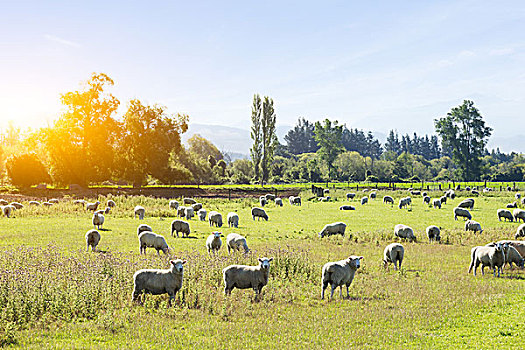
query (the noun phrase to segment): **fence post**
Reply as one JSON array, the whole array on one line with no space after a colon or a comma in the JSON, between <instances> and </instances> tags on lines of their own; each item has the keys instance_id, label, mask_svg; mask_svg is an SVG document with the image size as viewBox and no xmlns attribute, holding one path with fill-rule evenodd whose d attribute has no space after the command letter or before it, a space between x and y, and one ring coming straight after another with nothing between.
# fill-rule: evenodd
<instances>
[{"instance_id":1,"label":"fence post","mask_svg":"<svg viewBox=\"0 0 525 350\"><path fill-rule=\"evenodd\" d=\"M231 190L229 187L228 192L228 198L230 202L231 200Z\"/></svg>"}]
</instances>

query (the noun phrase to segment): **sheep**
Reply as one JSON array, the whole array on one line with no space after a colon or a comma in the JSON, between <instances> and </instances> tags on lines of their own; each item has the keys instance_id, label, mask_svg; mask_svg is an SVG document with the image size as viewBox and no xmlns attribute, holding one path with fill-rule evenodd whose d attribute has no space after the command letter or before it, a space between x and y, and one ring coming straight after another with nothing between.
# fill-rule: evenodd
<instances>
[{"instance_id":1,"label":"sheep","mask_svg":"<svg viewBox=\"0 0 525 350\"><path fill-rule=\"evenodd\" d=\"M413 195L420 195L421 193L421 191L417 190L413 190L409 192Z\"/></svg>"},{"instance_id":2,"label":"sheep","mask_svg":"<svg viewBox=\"0 0 525 350\"><path fill-rule=\"evenodd\" d=\"M148 225L144 224L140 224L137 229L137 235L139 235L143 232L148 231L152 232L153 231L151 227Z\"/></svg>"},{"instance_id":3,"label":"sheep","mask_svg":"<svg viewBox=\"0 0 525 350\"><path fill-rule=\"evenodd\" d=\"M274 201L276 197L274 194L267 194L266 193L265 198L267 202Z\"/></svg>"},{"instance_id":4,"label":"sheep","mask_svg":"<svg viewBox=\"0 0 525 350\"><path fill-rule=\"evenodd\" d=\"M90 202L86 202L85 205L85 209L87 210L96 211L101 202L97 201L92 203ZM47 203L51 203L53 202L49 202Z\"/></svg>"},{"instance_id":5,"label":"sheep","mask_svg":"<svg viewBox=\"0 0 525 350\"><path fill-rule=\"evenodd\" d=\"M346 226L346 224L342 222L335 222L337 223L328 224L324 226L322 230L318 234L320 238L324 238L322 237L327 236L338 234L342 235L344 237Z\"/></svg>"},{"instance_id":6,"label":"sheep","mask_svg":"<svg viewBox=\"0 0 525 350\"><path fill-rule=\"evenodd\" d=\"M170 200L169 203L169 207L170 209L174 209L177 210L179 206L179 202L176 200Z\"/></svg>"},{"instance_id":7,"label":"sheep","mask_svg":"<svg viewBox=\"0 0 525 350\"><path fill-rule=\"evenodd\" d=\"M40 203L37 201L29 201L29 205L36 206L40 206Z\"/></svg>"},{"instance_id":8,"label":"sheep","mask_svg":"<svg viewBox=\"0 0 525 350\"><path fill-rule=\"evenodd\" d=\"M425 190L425 192L422 192L422 196L424 197L428 196L428 194Z\"/></svg>"},{"instance_id":9,"label":"sheep","mask_svg":"<svg viewBox=\"0 0 525 350\"><path fill-rule=\"evenodd\" d=\"M262 196L259 199L260 206L263 207L267 204L267 202L266 197Z\"/></svg>"},{"instance_id":10,"label":"sheep","mask_svg":"<svg viewBox=\"0 0 525 350\"><path fill-rule=\"evenodd\" d=\"M185 210L185 216L187 220L190 220L193 216L194 218L194 209L191 207L186 207Z\"/></svg>"},{"instance_id":11,"label":"sheep","mask_svg":"<svg viewBox=\"0 0 525 350\"><path fill-rule=\"evenodd\" d=\"M439 242L440 240L440 228L434 225L431 225L426 228L427 237L429 238L429 242L435 241Z\"/></svg>"},{"instance_id":12,"label":"sheep","mask_svg":"<svg viewBox=\"0 0 525 350\"><path fill-rule=\"evenodd\" d=\"M470 213L467 209L458 207L455 207L453 211L454 215L454 219L457 220L458 217L463 217L467 219L468 220L472 219L472 217Z\"/></svg>"},{"instance_id":13,"label":"sheep","mask_svg":"<svg viewBox=\"0 0 525 350\"><path fill-rule=\"evenodd\" d=\"M187 261L185 260L178 259L169 261L171 265L169 269L142 269L136 272L133 276L133 280L134 288L132 294L132 300L141 304L144 302L139 299L143 292L144 294L148 293L154 295L158 295L166 293L169 295L168 307L169 305L171 308L171 303L174 299L177 292L182 288L183 278L183 266Z\"/></svg>"},{"instance_id":14,"label":"sheep","mask_svg":"<svg viewBox=\"0 0 525 350\"><path fill-rule=\"evenodd\" d=\"M525 223L523 224L521 224L518 228L516 233L515 236L516 239L520 237L525 237Z\"/></svg>"},{"instance_id":15,"label":"sheep","mask_svg":"<svg viewBox=\"0 0 525 350\"><path fill-rule=\"evenodd\" d=\"M202 203L196 203L191 206L194 212L198 212L198 210L202 209L203 206Z\"/></svg>"},{"instance_id":16,"label":"sheep","mask_svg":"<svg viewBox=\"0 0 525 350\"><path fill-rule=\"evenodd\" d=\"M288 197L289 201L290 206L291 205L294 205L294 195L293 197L292 195Z\"/></svg>"},{"instance_id":17,"label":"sheep","mask_svg":"<svg viewBox=\"0 0 525 350\"><path fill-rule=\"evenodd\" d=\"M229 296L234 288L245 289L252 288L255 292L256 298L260 296L262 289L268 282L270 263L274 258L264 258L258 258L259 264L258 266L237 265L231 265L223 269L223 278L225 286L224 293Z\"/></svg>"},{"instance_id":18,"label":"sheep","mask_svg":"<svg viewBox=\"0 0 525 350\"><path fill-rule=\"evenodd\" d=\"M290 196L289 199L291 205L297 205L301 206L302 202L301 201L301 197L295 196Z\"/></svg>"},{"instance_id":19,"label":"sheep","mask_svg":"<svg viewBox=\"0 0 525 350\"><path fill-rule=\"evenodd\" d=\"M523 268L524 266L525 261L518 250L515 247L508 243L513 241L501 241L496 243L493 242L486 245L488 247L493 247L497 245L498 243L502 245L503 245L504 249L505 259L505 266L508 262L510 268L512 268L512 264L514 263L517 267Z\"/></svg>"},{"instance_id":20,"label":"sheep","mask_svg":"<svg viewBox=\"0 0 525 350\"><path fill-rule=\"evenodd\" d=\"M455 195L456 197L454 190L451 189L451 190L446 191L445 193L446 197L450 198L451 199L455 199Z\"/></svg>"},{"instance_id":21,"label":"sheep","mask_svg":"<svg viewBox=\"0 0 525 350\"><path fill-rule=\"evenodd\" d=\"M87 251L89 251L89 247L91 246L92 252L94 252L101 238L100 234L97 230L93 229L88 231L87 231L86 235L85 235L87 247Z\"/></svg>"},{"instance_id":22,"label":"sheep","mask_svg":"<svg viewBox=\"0 0 525 350\"><path fill-rule=\"evenodd\" d=\"M75 200L74 199L73 204L79 204L84 206L86 203L86 201L81 199L77 199L79 200Z\"/></svg>"},{"instance_id":23,"label":"sheep","mask_svg":"<svg viewBox=\"0 0 525 350\"><path fill-rule=\"evenodd\" d=\"M361 191L363 192L367 192L370 190L366 188Z\"/></svg>"},{"instance_id":24,"label":"sheep","mask_svg":"<svg viewBox=\"0 0 525 350\"><path fill-rule=\"evenodd\" d=\"M365 205L364 204L368 203L368 197L364 196L366 197L362 197L361 200L361 205Z\"/></svg>"},{"instance_id":25,"label":"sheep","mask_svg":"<svg viewBox=\"0 0 525 350\"><path fill-rule=\"evenodd\" d=\"M51 198L53 199L48 200L48 202L55 204L59 203L59 200L55 198Z\"/></svg>"},{"instance_id":26,"label":"sheep","mask_svg":"<svg viewBox=\"0 0 525 350\"><path fill-rule=\"evenodd\" d=\"M116 207L116 203L112 200L108 200L107 203L107 207L112 208Z\"/></svg>"},{"instance_id":27,"label":"sheep","mask_svg":"<svg viewBox=\"0 0 525 350\"><path fill-rule=\"evenodd\" d=\"M394 270L400 269L404 256L404 248L402 244L398 243L391 243L384 249L383 260L385 269L389 263L394 263Z\"/></svg>"},{"instance_id":28,"label":"sheep","mask_svg":"<svg viewBox=\"0 0 525 350\"><path fill-rule=\"evenodd\" d=\"M145 208L137 205L134 209L134 217L137 218L135 217L139 216L139 220L143 220L145 215Z\"/></svg>"},{"instance_id":29,"label":"sheep","mask_svg":"<svg viewBox=\"0 0 525 350\"><path fill-rule=\"evenodd\" d=\"M506 222L508 220L512 222L514 218L512 214L509 210L505 209L498 209L497 212L498 218L500 222L502 217L503 218L504 218Z\"/></svg>"},{"instance_id":30,"label":"sheep","mask_svg":"<svg viewBox=\"0 0 525 350\"><path fill-rule=\"evenodd\" d=\"M208 216L209 223L210 227L214 225L217 227L222 227L222 215L216 211L211 211Z\"/></svg>"},{"instance_id":31,"label":"sheep","mask_svg":"<svg viewBox=\"0 0 525 350\"><path fill-rule=\"evenodd\" d=\"M508 203L506 206L506 208L510 209L511 208L518 208L518 205L516 201L512 202L514 203Z\"/></svg>"},{"instance_id":32,"label":"sheep","mask_svg":"<svg viewBox=\"0 0 525 350\"><path fill-rule=\"evenodd\" d=\"M394 227L394 232L395 236L400 238L407 239L411 242L417 240L413 230L412 228L406 225L402 224L399 224Z\"/></svg>"},{"instance_id":33,"label":"sheep","mask_svg":"<svg viewBox=\"0 0 525 350\"><path fill-rule=\"evenodd\" d=\"M93 213L95 214L104 214L105 212L105 210L98 210Z\"/></svg>"},{"instance_id":34,"label":"sheep","mask_svg":"<svg viewBox=\"0 0 525 350\"><path fill-rule=\"evenodd\" d=\"M485 188L481 191L483 191L483 193L488 193L493 189L487 188Z\"/></svg>"},{"instance_id":35,"label":"sheep","mask_svg":"<svg viewBox=\"0 0 525 350\"><path fill-rule=\"evenodd\" d=\"M430 204L431 198L428 196L424 196L423 199L423 203L426 204Z\"/></svg>"},{"instance_id":36,"label":"sheep","mask_svg":"<svg viewBox=\"0 0 525 350\"><path fill-rule=\"evenodd\" d=\"M436 208L441 209L441 200L439 199L434 199L432 202L433 207L434 209Z\"/></svg>"},{"instance_id":37,"label":"sheep","mask_svg":"<svg viewBox=\"0 0 525 350\"><path fill-rule=\"evenodd\" d=\"M19 210L23 208L24 206L23 204L16 202L12 202L8 205L14 206L12 207L15 207L15 209Z\"/></svg>"},{"instance_id":38,"label":"sheep","mask_svg":"<svg viewBox=\"0 0 525 350\"><path fill-rule=\"evenodd\" d=\"M237 213L233 212L229 212L231 213L228 213L227 218L228 226L238 228L239 221L239 217Z\"/></svg>"},{"instance_id":39,"label":"sheep","mask_svg":"<svg viewBox=\"0 0 525 350\"><path fill-rule=\"evenodd\" d=\"M443 197L440 197L441 204L446 204L447 202L447 197L445 196L441 196Z\"/></svg>"},{"instance_id":40,"label":"sheep","mask_svg":"<svg viewBox=\"0 0 525 350\"><path fill-rule=\"evenodd\" d=\"M521 200L521 204L525 206L525 198L524 196Z\"/></svg>"},{"instance_id":41,"label":"sheep","mask_svg":"<svg viewBox=\"0 0 525 350\"><path fill-rule=\"evenodd\" d=\"M480 235L483 231L483 230L480 223L477 222L469 219L465 223L465 231L472 231L476 234L479 230Z\"/></svg>"},{"instance_id":42,"label":"sheep","mask_svg":"<svg viewBox=\"0 0 525 350\"><path fill-rule=\"evenodd\" d=\"M410 204L411 200L408 199L411 197L407 197L405 198L401 198L398 205L399 209L403 209L404 207L408 207Z\"/></svg>"},{"instance_id":43,"label":"sheep","mask_svg":"<svg viewBox=\"0 0 525 350\"><path fill-rule=\"evenodd\" d=\"M105 219L104 216L100 213L94 213L92 220L93 226L98 229L100 229L103 224Z\"/></svg>"},{"instance_id":44,"label":"sheep","mask_svg":"<svg viewBox=\"0 0 525 350\"><path fill-rule=\"evenodd\" d=\"M53 206L53 203L50 203L46 201L47 202L43 202L42 205L48 207Z\"/></svg>"},{"instance_id":45,"label":"sheep","mask_svg":"<svg viewBox=\"0 0 525 350\"><path fill-rule=\"evenodd\" d=\"M146 254L146 248L149 247L155 248L157 250L157 254L160 256L159 251L163 250L163 253L167 255L169 251L169 247L164 237L161 235L156 234L150 231L146 231L139 234L138 239L139 239L140 253Z\"/></svg>"},{"instance_id":46,"label":"sheep","mask_svg":"<svg viewBox=\"0 0 525 350\"><path fill-rule=\"evenodd\" d=\"M350 205L343 205L342 207L341 205L339 209L342 210L355 210L355 207Z\"/></svg>"},{"instance_id":47,"label":"sheep","mask_svg":"<svg viewBox=\"0 0 525 350\"><path fill-rule=\"evenodd\" d=\"M261 218L262 218L266 221L268 221L268 216L264 209L263 208L253 207L251 211L252 217L254 221L257 216L258 220Z\"/></svg>"},{"instance_id":48,"label":"sheep","mask_svg":"<svg viewBox=\"0 0 525 350\"><path fill-rule=\"evenodd\" d=\"M330 192L330 190L328 189L324 189L323 192L324 197L325 196L329 194Z\"/></svg>"},{"instance_id":49,"label":"sheep","mask_svg":"<svg viewBox=\"0 0 525 350\"><path fill-rule=\"evenodd\" d=\"M355 198L356 194L354 193L349 193L351 192L347 193L346 192L346 196L347 200L351 200Z\"/></svg>"},{"instance_id":50,"label":"sheep","mask_svg":"<svg viewBox=\"0 0 525 350\"><path fill-rule=\"evenodd\" d=\"M179 206L177 209L177 216L180 217L185 217L186 215L186 207L184 206Z\"/></svg>"},{"instance_id":51,"label":"sheep","mask_svg":"<svg viewBox=\"0 0 525 350\"><path fill-rule=\"evenodd\" d=\"M283 206L283 202L281 198L275 198L274 202L275 202L276 205L281 207Z\"/></svg>"},{"instance_id":52,"label":"sheep","mask_svg":"<svg viewBox=\"0 0 525 350\"><path fill-rule=\"evenodd\" d=\"M471 194L478 196L480 195L478 194L480 194L478 190L473 189L472 191L471 189Z\"/></svg>"},{"instance_id":53,"label":"sheep","mask_svg":"<svg viewBox=\"0 0 525 350\"><path fill-rule=\"evenodd\" d=\"M207 211L205 209L201 209L197 212L198 218L199 216L200 221L205 221L206 219Z\"/></svg>"},{"instance_id":54,"label":"sheep","mask_svg":"<svg viewBox=\"0 0 525 350\"><path fill-rule=\"evenodd\" d=\"M394 201L393 197L389 196L390 195L385 195L383 198L383 203L386 204L391 204L392 207L394 205Z\"/></svg>"},{"instance_id":55,"label":"sheep","mask_svg":"<svg viewBox=\"0 0 525 350\"><path fill-rule=\"evenodd\" d=\"M172 221L171 226L171 233L173 238L173 233L175 232L177 236L178 239L180 231L182 233L182 237L189 237L189 236L191 232L189 223L182 220L177 219Z\"/></svg>"},{"instance_id":56,"label":"sheep","mask_svg":"<svg viewBox=\"0 0 525 350\"><path fill-rule=\"evenodd\" d=\"M519 200L521 198L521 194L520 193L516 193L515 196L516 200Z\"/></svg>"},{"instance_id":57,"label":"sheep","mask_svg":"<svg viewBox=\"0 0 525 350\"><path fill-rule=\"evenodd\" d=\"M5 205L0 207L2 210L3 215L7 217L8 218L10 218L12 213L15 209L14 207L9 205Z\"/></svg>"},{"instance_id":58,"label":"sheep","mask_svg":"<svg viewBox=\"0 0 525 350\"><path fill-rule=\"evenodd\" d=\"M502 244L497 243L494 247L480 246L475 247L471 249L471 261L468 272L469 274L474 267L473 275L476 276L476 271L479 265L482 264L481 271L484 276L484 267L489 265L492 270L495 277L497 268L498 276L499 278L501 270L505 262L505 257Z\"/></svg>"},{"instance_id":59,"label":"sheep","mask_svg":"<svg viewBox=\"0 0 525 350\"><path fill-rule=\"evenodd\" d=\"M377 195L377 192L373 191L375 192L371 192L369 195L369 198L372 199L376 199Z\"/></svg>"},{"instance_id":60,"label":"sheep","mask_svg":"<svg viewBox=\"0 0 525 350\"><path fill-rule=\"evenodd\" d=\"M212 232L212 234L208 236L206 242L206 246L208 253L218 253L222 245L222 243L221 239L222 233L221 232L215 231L216 232Z\"/></svg>"},{"instance_id":61,"label":"sheep","mask_svg":"<svg viewBox=\"0 0 525 350\"><path fill-rule=\"evenodd\" d=\"M504 244L506 243L510 246L514 247L522 257L525 257L525 242L517 240L502 240L497 242L498 243Z\"/></svg>"},{"instance_id":62,"label":"sheep","mask_svg":"<svg viewBox=\"0 0 525 350\"><path fill-rule=\"evenodd\" d=\"M191 198L183 198L183 204L186 205L192 205L197 203L196 200L195 200Z\"/></svg>"},{"instance_id":63,"label":"sheep","mask_svg":"<svg viewBox=\"0 0 525 350\"><path fill-rule=\"evenodd\" d=\"M340 297L343 298L342 293L342 288L344 284L346 286L347 296L345 297L349 298L349 287L353 280L357 269L359 268L361 264L362 256L354 256L352 255L346 259L334 262L325 263L322 269L322 282L321 299L324 299L324 294L329 283L331 286L331 290L330 299L333 299L333 294L336 288L340 287Z\"/></svg>"},{"instance_id":64,"label":"sheep","mask_svg":"<svg viewBox=\"0 0 525 350\"><path fill-rule=\"evenodd\" d=\"M473 209L474 207L474 199L470 198L469 198L460 202L457 206L458 207L462 208Z\"/></svg>"},{"instance_id":65,"label":"sheep","mask_svg":"<svg viewBox=\"0 0 525 350\"><path fill-rule=\"evenodd\" d=\"M4 200L5 199L0 199L0 205L3 206L8 205L8 201Z\"/></svg>"},{"instance_id":66,"label":"sheep","mask_svg":"<svg viewBox=\"0 0 525 350\"><path fill-rule=\"evenodd\" d=\"M111 207L106 207L104 211L105 214L109 214L111 210Z\"/></svg>"},{"instance_id":67,"label":"sheep","mask_svg":"<svg viewBox=\"0 0 525 350\"><path fill-rule=\"evenodd\" d=\"M525 210L521 209L514 209L513 212L513 216L516 222L519 222L520 218L524 223L525 221Z\"/></svg>"},{"instance_id":68,"label":"sheep","mask_svg":"<svg viewBox=\"0 0 525 350\"><path fill-rule=\"evenodd\" d=\"M228 253L229 255L232 250L234 251L236 250L240 251L242 247L243 248L246 255L250 250L247 244L246 238L236 233L230 233L226 238L226 244L228 249Z\"/></svg>"}]
</instances>

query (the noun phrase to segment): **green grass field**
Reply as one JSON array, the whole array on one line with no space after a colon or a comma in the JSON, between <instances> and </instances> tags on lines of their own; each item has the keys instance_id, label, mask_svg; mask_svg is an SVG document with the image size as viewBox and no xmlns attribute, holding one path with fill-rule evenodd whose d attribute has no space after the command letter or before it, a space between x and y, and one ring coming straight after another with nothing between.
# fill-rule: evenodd
<instances>
[{"instance_id":1,"label":"green grass field","mask_svg":"<svg viewBox=\"0 0 525 350\"><path fill-rule=\"evenodd\" d=\"M252 221L250 208L258 205L255 199L231 200L201 200L207 210L219 210L225 219L228 212L235 211L241 216L239 229L221 227L223 234L238 232L246 237L252 252L246 256L239 254L228 256L224 245L218 257L212 258L205 251L205 239L214 229L195 218L191 220L192 238L172 238L169 230L175 212L168 210L168 200L143 197L112 197L118 205L106 218L98 253L86 253L84 234L92 227L90 213L66 200L50 208L28 206L16 212L13 219L0 218L0 345L22 348L222 348L277 349L288 348L429 349L518 348L525 333L525 271L505 269L502 278L494 278L490 272L475 277L467 274L471 247L502 239L512 239L519 224L497 221L496 210L515 200L512 193L495 193L478 197L472 215L485 228L482 234L465 233L463 220L454 221L452 209L462 199L461 195L438 210L424 205L420 196L414 197L411 211L382 204L382 195L407 196L406 192L378 192L378 198L363 206L358 203L362 192L350 204L356 206L356 211L341 211L345 190L330 193L335 201L323 203L305 200L311 195L303 192L303 206L290 206L286 200L283 208L270 204L266 208L270 221ZM132 274L140 268L167 268L169 258L148 249L148 256L140 256L136 229L139 223L149 224L155 232L165 236L172 250L171 256L187 259L183 286L172 308L167 308L167 296L148 296L144 307L131 304ZM258 256L273 256L269 283L263 290L262 300L256 302L252 290L234 290L231 297L224 297L221 269L233 263L255 264ZM324 263L343 259L353 254L365 257L350 289L350 299L341 300L337 291L332 301L320 299L321 268ZM401 272L382 268L383 247L394 241L393 228L398 222L414 227L418 243L405 243L405 258ZM343 220L347 225L346 235L319 239L317 235L324 224ZM442 244L428 244L424 228L432 224L442 227ZM133 207L139 204L147 209L144 221L133 218ZM109 198L98 198L104 204Z\"/></svg>"}]
</instances>

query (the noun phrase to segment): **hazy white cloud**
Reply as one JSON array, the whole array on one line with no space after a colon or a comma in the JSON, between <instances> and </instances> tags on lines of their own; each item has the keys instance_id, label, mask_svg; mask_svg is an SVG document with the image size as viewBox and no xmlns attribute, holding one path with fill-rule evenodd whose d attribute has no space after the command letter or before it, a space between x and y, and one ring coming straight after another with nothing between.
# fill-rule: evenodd
<instances>
[{"instance_id":1,"label":"hazy white cloud","mask_svg":"<svg viewBox=\"0 0 525 350\"><path fill-rule=\"evenodd\" d=\"M507 47L509 48L504 48L494 49L490 50L489 54L492 56L503 56L512 54L515 52L514 48Z\"/></svg>"},{"instance_id":2,"label":"hazy white cloud","mask_svg":"<svg viewBox=\"0 0 525 350\"><path fill-rule=\"evenodd\" d=\"M68 46L73 47L77 47L75 48L81 47L81 45L75 42L64 39L53 35L45 34L44 37L47 40L55 42Z\"/></svg>"}]
</instances>

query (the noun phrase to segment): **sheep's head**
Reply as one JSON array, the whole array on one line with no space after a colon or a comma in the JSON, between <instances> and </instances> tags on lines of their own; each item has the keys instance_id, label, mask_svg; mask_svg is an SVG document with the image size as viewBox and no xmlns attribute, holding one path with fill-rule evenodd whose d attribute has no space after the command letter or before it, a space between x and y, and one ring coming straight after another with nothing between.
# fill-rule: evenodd
<instances>
[{"instance_id":1,"label":"sheep's head","mask_svg":"<svg viewBox=\"0 0 525 350\"><path fill-rule=\"evenodd\" d=\"M173 267L172 267L175 272L183 273L183 265L188 261L180 259L174 259L176 260L171 260L170 262Z\"/></svg>"},{"instance_id":2,"label":"sheep's head","mask_svg":"<svg viewBox=\"0 0 525 350\"><path fill-rule=\"evenodd\" d=\"M361 264L361 260L363 259L363 256L350 256L347 260L347 264L351 266L353 269L357 269L359 268Z\"/></svg>"},{"instance_id":3,"label":"sheep's head","mask_svg":"<svg viewBox=\"0 0 525 350\"><path fill-rule=\"evenodd\" d=\"M264 269L269 269L270 265L270 263L273 259L274 258L269 258L263 257L258 259L260 263L260 266Z\"/></svg>"},{"instance_id":4,"label":"sheep's head","mask_svg":"<svg viewBox=\"0 0 525 350\"><path fill-rule=\"evenodd\" d=\"M211 233L213 234L215 238L220 238L222 236L222 232L216 231Z\"/></svg>"}]
</instances>

